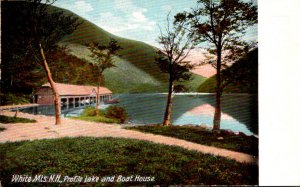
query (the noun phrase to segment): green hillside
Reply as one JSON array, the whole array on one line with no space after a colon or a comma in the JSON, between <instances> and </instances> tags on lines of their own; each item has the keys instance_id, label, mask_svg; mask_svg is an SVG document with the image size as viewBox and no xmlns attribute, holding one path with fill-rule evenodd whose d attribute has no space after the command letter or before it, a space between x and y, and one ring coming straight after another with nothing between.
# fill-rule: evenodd
<instances>
[{"instance_id":1,"label":"green hillside","mask_svg":"<svg viewBox=\"0 0 300 187\"><path fill-rule=\"evenodd\" d=\"M216 81L216 77L215 75L211 77L210 77L207 79L198 87L197 91L203 93L214 93L215 91ZM230 84L224 88L224 93L246 93L249 91L241 85L235 84Z\"/></svg>"},{"instance_id":2,"label":"green hillside","mask_svg":"<svg viewBox=\"0 0 300 187\"><path fill-rule=\"evenodd\" d=\"M156 48L145 43L138 41L122 38L109 33L92 23L80 17L79 18L82 23L77 29L77 30L70 35L65 37L61 42L62 45L66 45L70 50L72 55L90 62L94 61L89 57L90 53L86 46L89 42L100 42L104 44L108 43L111 38L117 40L119 45L123 48L119 53L119 55L115 57L116 67L106 70L104 73L106 81L106 86L115 92L167 92L167 81L168 75L161 73L159 68L154 61L156 54ZM190 91L196 91L198 85L202 83L205 79L204 77L194 74L193 75L192 82L184 82L185 87ZM71 12L65 10L67 14Z\"/></svg>"},{"instance_id":3,"label":"green hillside","mask_svg":"<svg viewBox=\"0 0 300 187\"><path fill-rule=\"evenodd\" d=\"M258 49L256 48L250 52L245 56L239 60L230 67L222 71L222 75L224 79L225 77L229 83L224 89L225 94L226 93L257 93L258 91ZM199 92L210 93L214 93L215 91L216 81L216 77L215 75L207 79L198 87L197 91Z\"/></svg>"},{"instance_id":4,"label":"green hillside","mask_svg":"<svg viewBox=\"0 0 300 187\"><path fill-rule=\"evenodd\" d=\"M54 50L46 54L47 58L54 80L57 82L86 85L97 85L97 79L93 65L94 62L87 47L90 42L98 42L104 44L108 43L111 38L115 39L123 49L119 52L118 56L114 56L116 67L108 69L104 72L105 78L105 85L115 93L159 92L166 92L168 75L161 72L154 60L156 55L156 48L145 43L119 37L112 34L104 30L92 23L82 18L70 11L52 6L48 6L49 14L58 11L62 11L67 15L71 15L77 18L81 23L73 33L62 38L57 44L62 47L67 47L67 50L62 49ZM27 22L26 2L8 1L1 4L2 13L2 39L5 38L2 43L3 65L1 66L3 74L1 86L10 92L29 94L36 88L48 81L41 66L34 62L30 53L23 54L25 50L17 50L27 48L26 43L23 42L18 32L11 33L11 31L19 31L24 30L26 34L30 29L25 26L29 24L21 24ZM190 91L196 91L198 85L203 82L206 78L193 74L193 81L182 83Z\"/></svg>"}]
</instances>

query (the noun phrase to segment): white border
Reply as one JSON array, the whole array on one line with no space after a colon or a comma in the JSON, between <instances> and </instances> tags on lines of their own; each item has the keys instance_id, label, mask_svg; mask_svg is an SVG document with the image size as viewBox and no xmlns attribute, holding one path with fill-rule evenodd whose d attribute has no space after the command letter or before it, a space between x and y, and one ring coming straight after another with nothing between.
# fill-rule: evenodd
<instances>
[{"instance_id":1,"label":"white border","mask_svg":"<svg viewBox=\"0 0 300 187\"><path fill-rule=\"evenodd\" d=\"M300 0L260 0L258 3L259 22L258 27L259 53L259 97L260 105L259 109L260 113L259 129L260 145L259 149L260 155L259 167L260 185L300 185L300 13Z\"/></svg>"}]
</instances>

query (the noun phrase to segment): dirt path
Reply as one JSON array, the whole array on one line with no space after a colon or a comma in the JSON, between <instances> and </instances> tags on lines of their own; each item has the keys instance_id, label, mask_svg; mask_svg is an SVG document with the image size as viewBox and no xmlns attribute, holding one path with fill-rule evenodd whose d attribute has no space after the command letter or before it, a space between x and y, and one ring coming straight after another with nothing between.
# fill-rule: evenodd
<instances>
[{"instance_id":1,"label":"dirt path","mask_svg":"<svg viewBox=\"0 0 300 187\"><path fill-rule=\"evenodd\" d=\"M113 125L76 120L64 118L62 120L62 125L54 125L54 117L34 115L22 113L20 112L17 116L26 118L35 119L38 123L30 123L0 124L0 127L6 128L6 130L0 132L0 142L30 140L50 138L75 137L81 136L102 137L118 137L142 140L150 141L155 143L159 143L167 145L178 146L191 150L195 150L204 153L212 154L213 155L226 157L241 162L256 164L258 162L256 158L250 155L219 148L207 146L178 139L164 136L151 134L130 130L123 129L120 125ZM7 111L0 111L1 115L13 116L16 113Z\"/></svg>"}]
</instances>

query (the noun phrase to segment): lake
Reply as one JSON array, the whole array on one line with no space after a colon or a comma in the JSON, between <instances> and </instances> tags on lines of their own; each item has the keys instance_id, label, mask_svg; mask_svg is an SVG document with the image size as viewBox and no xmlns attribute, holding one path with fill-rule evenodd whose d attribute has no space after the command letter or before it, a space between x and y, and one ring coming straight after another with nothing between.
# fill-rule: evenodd
<instances>
[{"instance_id":1,"label":"lake","mask_svg":"<svg viewBox=\"0 0 300 187\"><path fill-rule=\"evenodd\" d=\"M257 95L243 94L223 94L221 101L222 105L221 128L231 130L237 132L242 132L248 135L252 135L253 134L258 135L258 99ZM173 125L187 125L185 124L199 125L204 124L212 127L213 123L214 108L215 102L215 95L211 94L175 94L173 101L173 108L171 117ZM114 94L112 99L120 99L119 103L115 105L124 107L129 115L129 123L138 124L156 124L162 122L164 114L167 94ZM54 115L54 106L39 106L24 109L21 111L35 114ZM73 109L68 109L62 108L62 117L73 116L78 116L83 110L84 106ZM104 109L110 105L101 104L100 108Z\"/></svg>"}]
</instances>

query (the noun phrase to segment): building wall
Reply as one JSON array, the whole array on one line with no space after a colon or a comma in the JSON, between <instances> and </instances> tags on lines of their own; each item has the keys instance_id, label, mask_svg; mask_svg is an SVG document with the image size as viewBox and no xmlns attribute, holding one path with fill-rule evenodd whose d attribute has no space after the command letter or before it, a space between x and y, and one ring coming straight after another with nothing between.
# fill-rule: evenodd
<instances>
[{"instance_id":1,"label":"building wall","mask_svg":"<svg viewBox=\"0 0 300 187\"><path fill-rule=\"evenodd\" d=\"M52 91L51 88L40 88L36 94L37 99L36 97L37 104L46 105L50 105L54 104L54 96Z\"/></svg>"}]
</instances>

